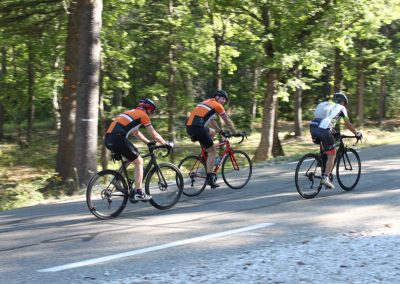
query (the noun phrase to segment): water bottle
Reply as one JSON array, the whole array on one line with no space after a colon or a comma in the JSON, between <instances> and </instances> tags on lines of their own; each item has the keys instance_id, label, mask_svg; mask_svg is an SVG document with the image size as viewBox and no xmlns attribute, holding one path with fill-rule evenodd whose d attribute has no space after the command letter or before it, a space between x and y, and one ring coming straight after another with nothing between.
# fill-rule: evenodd
<instances>
[{"instance_id":1,"label":"water bottle","mask_svg":"<svg viewBox=\"0 0 400 284\"><path fill-rule=\"evenodd\" d=\"M219 165L220 161L221 161L221 157L216 157L214 161L214 165L216 166Z\"/></svg>"}]
</instances>

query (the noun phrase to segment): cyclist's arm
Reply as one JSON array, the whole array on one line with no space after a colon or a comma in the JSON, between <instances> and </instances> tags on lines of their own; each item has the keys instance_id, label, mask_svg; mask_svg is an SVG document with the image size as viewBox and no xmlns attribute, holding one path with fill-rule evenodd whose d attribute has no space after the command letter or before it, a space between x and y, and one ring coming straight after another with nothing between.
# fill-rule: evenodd
<instances>
[{"instance_id":1,"label":"cyclist's arm","mask_svg":"<svg viewBox=\"0 0 400 284\"><path fill-rule=\"evenodd\" d=\"M166 142L162 137L154 128L151 124L150 126L146 127L147 130L152 137L155 141L161 144L166 144Z\"/></svg>"},{"instance_id":2,"label":"cyclist's arm","mask_svg":"<svg viewBox=\"0 0 400 284\"><path fill-rule=\"evenodd\" d=\"M355 135L356 135L357 131L350 121L351 120L346 119L345 121L344 119L344 122L347 128Z\"/></svg>"},{"instance_id":3,"label":"cyclist's arm","mask_svg":"<svg viewBox=\"0 0 400 284\"><path fill-rule=\"evenodd\" d=\"M225 113L220 116L227 126L232 133L236 133L236 130L233 123L230 118L225 114L227 113Z\"/></svg>"},{"instance_id":4,"label":"cyclist's arm","mask_svg":"<svg viewBox=\"0 0 400 284\"><path fill-rule=\"evenodd\" d=\"M214 119L211 119L210 122L211 127L217 132L215 133L218 133L222 130L220 126L218 124Z\"/></svg>"},{"instance_id":5,"label":"cyclist's arm","mask_svg":"<svg viewBox=\"0 0 400 284\"><path fill-rule=\"evenodd\" d=\"M144 143L147 144L150 142L138 129L136 131L135 129L132 133L135 137Z\"/></svg>"}]
</instances>

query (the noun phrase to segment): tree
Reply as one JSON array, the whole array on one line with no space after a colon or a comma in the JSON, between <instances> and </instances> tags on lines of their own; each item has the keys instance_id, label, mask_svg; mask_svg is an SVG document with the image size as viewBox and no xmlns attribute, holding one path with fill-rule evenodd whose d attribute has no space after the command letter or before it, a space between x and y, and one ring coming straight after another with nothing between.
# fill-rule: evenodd
<instances>
[{"instance_id":1,"label":"tree","mask_svg":"<svg viewBox=\"0 0 400 284\"><path fill-rule=\"evenodd\" d=\"M79 51L78 55L79 65L77 95L77 105L75 125L76 125L75 136L75 152L74 161L78 176L78 182L79 186L83 186L87 185L91 177L97 170L97 150L98 128L99 87L101 60L101 46L100 35L102 23L101 18L103 5L102 0L79 0L78 5L81 9L79 27Z\"/></svg>"},{"instance_id":2,"label":"tree","mask_svg":"<svg viewBox=\"0 0 400 284\"><path fill-rule=\"evenodd\" d=\"M65 46L64 73L64 82L61 100L61 110L60 127L58 137L58 149L56 159L56 170L60 175L64 181L75 177L74 170L74 157L73 153L75 152L75 129L76 107L76 99L78 80L79 61L78 57L79 51L79 29L80 11L81 9L77 2L73 1L68 8L69 13L68 18L66 43Z\"/></svg>"}]
</instances>

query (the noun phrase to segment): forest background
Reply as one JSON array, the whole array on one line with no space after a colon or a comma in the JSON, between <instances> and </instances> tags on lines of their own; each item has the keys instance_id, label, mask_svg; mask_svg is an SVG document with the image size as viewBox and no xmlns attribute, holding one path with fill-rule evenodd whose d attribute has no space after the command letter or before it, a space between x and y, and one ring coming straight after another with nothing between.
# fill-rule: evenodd
<instances>
[{"instance_id":1,"label":"forest background","mask_svg":"<svg viewBox=\"0 0 400 284\"><path fill-rule=\"evenodd\" d=\"M103 134L111 119L122 111L135 107L139 98L148 97L156 101L158 108L152 122L161 134L182 147L170 158L176 163L187 152L198 151L198 146L187 141L184 124L187 114L198 103L223 87L230 95L228 113L238 128L251 134L247 147L256 163L301 153L301 146L311 147L307 126L317 103L331 98L334 92L341 91L348 94L350 118L359 129L367 129L380 140L385 136L399 139L397 118L400 113L399 71L400 57L400 0L140 0L2 0L0 7L0 209L8 209L40 201L51 196L74 195L80 193L97 169L109 166L109 155L103 145Z\"/></svg>"}]
</instances>

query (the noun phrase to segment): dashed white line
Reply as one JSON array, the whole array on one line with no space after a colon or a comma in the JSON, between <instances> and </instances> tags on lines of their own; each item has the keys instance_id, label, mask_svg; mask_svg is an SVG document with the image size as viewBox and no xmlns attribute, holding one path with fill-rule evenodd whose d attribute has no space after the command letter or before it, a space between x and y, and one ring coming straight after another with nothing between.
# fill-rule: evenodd
<instances>
[{"instance_id":1,"label":"dashed white line","mask_svg":"<svg viewBox=\"0 0 400 284\"><path fill-rule=\"evenodd\" d=\"M193 243L211 239L226 236L258 229L274 225L274 223L262 223L240 228L217 233L202 236L178 241L156 246L135 250L103 257L95 258L63 265L44 269L38 270L38 272L54 272L76 268L91 265L113 260L119 259L127 257L164 249Z\"/></svg>"}]
</instances>

